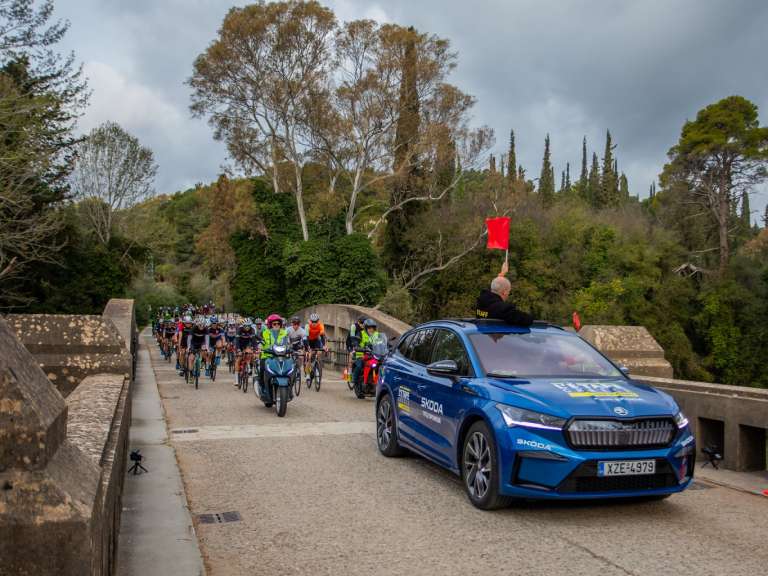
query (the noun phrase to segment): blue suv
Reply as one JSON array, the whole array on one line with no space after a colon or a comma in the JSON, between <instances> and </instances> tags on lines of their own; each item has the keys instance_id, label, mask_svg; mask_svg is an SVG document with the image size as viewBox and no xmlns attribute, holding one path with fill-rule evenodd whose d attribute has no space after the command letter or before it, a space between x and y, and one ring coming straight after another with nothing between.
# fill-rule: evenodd
<instances>
[{"instance_id":1,"label":"blue suv","mask_svg":"<svg viewBox=\"0 0 768 576\"><path fill-rule=\"evenodd\" d=\"M563 499L630 497L663 498L687 488L694 477L695 441L687 420L671 396L650 386L630 379L627 373L574 333L540 322L527 329L491 320L443 320L426 323L404 333L384 363L376 393L377 445L383 456L400 456L406 448L460 475L471 503L482 510L506 506L512 498Z\"/></svg>"}]
</instances>

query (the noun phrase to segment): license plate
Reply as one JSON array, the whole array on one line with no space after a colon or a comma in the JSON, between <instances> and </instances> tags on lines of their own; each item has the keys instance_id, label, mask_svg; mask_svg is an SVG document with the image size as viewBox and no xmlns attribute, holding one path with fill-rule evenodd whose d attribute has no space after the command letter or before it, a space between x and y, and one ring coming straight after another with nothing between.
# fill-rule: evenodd
<instances>
[{"instance_id":1,"label":"license plate","mask_svg":"<svg viewBox=\"0 0 768 576\"><path fill-rule=\"evenodd\" d=\"M613 476L621 476L642 475L655 474L655 460L630 460L626 461L598 461L598 476L602 477Z\"/></svg>"}]
</instances>

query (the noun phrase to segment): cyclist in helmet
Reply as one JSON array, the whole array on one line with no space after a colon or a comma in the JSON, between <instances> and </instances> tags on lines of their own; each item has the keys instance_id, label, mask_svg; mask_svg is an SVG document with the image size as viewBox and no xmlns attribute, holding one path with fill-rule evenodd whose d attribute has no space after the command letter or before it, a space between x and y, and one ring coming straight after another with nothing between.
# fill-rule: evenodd
<instances>
[{"instance_id":1,"label":"cyclist in helmet","mask_svg":"<svg viewBox=\"0 0 768 576\"><path fill-rule=\"evenodd\" d=\"M350 326L346 341L346 346L348 357L346 376L347 379L351 380L352 376L352 365L355 359L363 356L362 352L356 352L356 349L360 342L360 340L364 331L364 324L366 317L361 316Z\"/></svg>"},{"instance_id":2,"label":"cyclist in helmet","mask_svg":"<svg viewBox=\"0 0 768 576\"><path fill-rule=\"evenodd\" d=\"M187 366L189 371L192 371L194 367L194 356L198 351L204 354L207 349L208 330L204 317L200 317L195 321L194 325L187 338Z\"/></svg>"},{"instance_id":3,"label":"cyclist in helmet","mask_svg":"<svg viewBox=\"0 0 768 576\"><path fill-rule=\"evenodd\" d=\"M288 338L292 349L296 354L296 359L297 365L296 369L300 370L303 365L308 347L308 337L306 331L301 325L301 320L297 315L291 318L290 325L287 330Z\"/></svg>"},{"instance_id":4,"label":"cyclist in helmet","mask_svg":"<svg viewBox=\"0 0 768 576\"><path fill-rule=\"evenodd\" d=\"M309 323L306 328L308 339L308 344L310 351L307 366L312 366L313 361L313 357L321 352L326 352L328 351L324 326L318 314L313 312L309 317ZM306 375L307 381L309 381L309 374ZM322 355L319 360L322 361Z\"/></svg>"},{"instance_id":5,"label":"cyclist in helmet","mask_svg":"<svg viewBox=\"0 0 768 576\"><path fill-rule=\"evenodd\" d=\"M193 320L191 316L185 315L182 320L178 329L177 336L177 341L179 349L179 352L177 356L177 367L180 371L180 375L184 376L184 371L181 364L186 359L187 343L194 326Z\"/></svg>"},{"instance_id":6,"label":"cyclist in helmet","mask_svg":"<svg viewBox=\"0 0 768 576\"><path fill-rule=\"evenodd\" d=\"M239 373L241 360L244 353L253 354L253 353L257 346L257 335L254 326L247 318L238 329L237 333L236 346L237 350L235 364L235 372ZM238 386L237 381L234 386Z\"/></svg>"},{"instance_id":7,"label":"cyclist in helmet","mask_svg":"<svg viewBox=\"0 0 768 576\"><path fill-rule=\"evenodd\" d=\"M208 350L206 354L206 363L207 365L206 372L210 375L211 368L210 367L215 361L218 352L219 355L224 341L224 330L221 325L217 316L213 315L209 320L210 324L208 328L208 337L207 346Z\"/></svg>"},{"instance_id":8,"label":"cyclist in helmet","mask_svg":"<svg viewBox=\"0 0 768 576\"><path fill-rule=\"evenodd\" d=\"M256 332L257 338L260 343L263 341L263 337L264 323L260 317L256 317L253 321L254 327Z\"/></svg>"}]
</instances>

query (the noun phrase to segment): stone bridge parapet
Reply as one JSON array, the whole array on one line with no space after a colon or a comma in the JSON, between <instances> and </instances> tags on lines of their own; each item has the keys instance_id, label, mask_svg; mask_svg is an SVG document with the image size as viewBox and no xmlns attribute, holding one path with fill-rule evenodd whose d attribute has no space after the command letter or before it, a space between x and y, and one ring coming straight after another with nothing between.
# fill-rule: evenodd
<instances>
[{"instance_id":1,"label":"stone bridge parapet","mask_svg":"<svg viewBox=\"0 0 768 576\"><path fill-rule=\"evenodd\" d=\"M12 315L0 322L0 460L0 575L110 575L116 572L117 545L128 445L132 375L132 343L137 341L132 300L112 301L105 311L110 316Z\"/></svg>"}]
</instances>

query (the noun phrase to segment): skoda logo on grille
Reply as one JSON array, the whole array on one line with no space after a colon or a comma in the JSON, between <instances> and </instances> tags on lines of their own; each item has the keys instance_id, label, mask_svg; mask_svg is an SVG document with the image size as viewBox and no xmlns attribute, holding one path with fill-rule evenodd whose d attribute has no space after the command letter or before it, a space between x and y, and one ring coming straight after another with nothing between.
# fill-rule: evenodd
<instances>
[{"instance_id":1,"label":"skoda logo on grille","mask_svg":"<svg viewBox=\"0 0 768 576\"><path fill-rule=\"evenodd\" d=\"M619 406L614 408L614 413L619 416L627 416L629 413L627 409L623 407Z\"/></svg>"}]
</instances>

